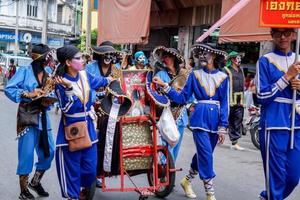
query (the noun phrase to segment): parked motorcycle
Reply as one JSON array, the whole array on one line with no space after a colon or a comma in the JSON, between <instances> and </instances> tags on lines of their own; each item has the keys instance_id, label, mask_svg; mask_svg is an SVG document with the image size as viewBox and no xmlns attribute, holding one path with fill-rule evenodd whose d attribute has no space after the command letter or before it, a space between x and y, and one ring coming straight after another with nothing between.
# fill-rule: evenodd
<instances>
[{"instance_id":1,"label":"parked motorcycle","mask_svg":"<svg viewBox=\"0 0 300 200\"><path fill-rule=\"evenodd\" d=\"M257 107L253 105L251 105L248 109L249 116L249 120L246 124L249 129L251 136L251 140L254 145L257 149L260 149L259 136L259 131L258 131L260 119L260 111L259 107Z\"/></svg>"}]
</instances>

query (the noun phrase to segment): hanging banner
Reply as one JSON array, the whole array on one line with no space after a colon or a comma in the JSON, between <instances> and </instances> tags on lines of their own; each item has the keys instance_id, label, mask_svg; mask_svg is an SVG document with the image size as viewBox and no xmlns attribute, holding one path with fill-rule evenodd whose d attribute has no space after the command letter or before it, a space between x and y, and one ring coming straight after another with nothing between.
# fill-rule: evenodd
<instances>
[{"instance_id":1,"label":"hanging banner","mask_svg":"<svg viewBox=\"0 0 300 200\"><path fill-rule=\"evenodd\" d=\"M271 27L278 28L282 27L287 28L299 28L300 26L300 1L298 0L261 0L260 3L260 26L267 27Z\"/></svg>"}]
</instances>

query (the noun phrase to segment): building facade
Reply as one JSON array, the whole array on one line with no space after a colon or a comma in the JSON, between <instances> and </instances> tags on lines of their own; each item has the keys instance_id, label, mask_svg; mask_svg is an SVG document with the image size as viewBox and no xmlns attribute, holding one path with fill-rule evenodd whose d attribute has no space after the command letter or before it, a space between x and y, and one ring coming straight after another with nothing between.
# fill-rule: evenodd
<instances>
[{"instance_id":1,"label":"building facade","mask_svg":"<svg viewBox=\"0 0 300 200\"><path fill-rule=\"evenodd\" d=\"M34 44L41 43L41 40L43 28L43 23L45 12L44 8L45 4L45 0L0 0L0 51L7 53L14 51L15 47L15 31L16 27L17 3L18 1L18 30L19 28L18 40L20 53L25 52L28 44ZM57 48L64 45L65 41L72 37L80 35L81 29L81 9L80 11L81 0L48 0L47 11L48 11L47 30L47 43L50 47Z\"/></svg>"},{"instance_id":2,"label":"building facade","mask_svg":"<svg viewBox=\"0 0 300 200\"><path fill-rule=\"evenodd\" d=\"M98 27L98 0L90 0L91 2L91 30L97 29ZM87 32L86 31L87 21L87 12L88 1L86 0L83 1L82 16L82 28L81 28L83 33Z\"/></svg>"}]
</instances>

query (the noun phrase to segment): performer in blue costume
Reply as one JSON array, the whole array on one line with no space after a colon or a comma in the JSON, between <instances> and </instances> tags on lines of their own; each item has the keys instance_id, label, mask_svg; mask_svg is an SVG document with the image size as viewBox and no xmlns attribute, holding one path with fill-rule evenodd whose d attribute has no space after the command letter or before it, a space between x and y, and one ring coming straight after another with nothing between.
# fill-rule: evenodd
<instances>
[{"instance_id":1,"label":"performer in blue costume","mask_svg":"<svg viewBox=\"0 0 300 200\"><path fill-rule=\"evenodd\" d=\"M89 64L87 64L85 70L91 74L95 76L99 76L108 77L112 72L112 66L114 65L118 68L120 68L120 64L118 62L118 58L119 52L113 47L113 43L109 41L104 41L106 42L102 42L97 48L96 46L92 48L93 54L93 61ZM93 101L96 101L98 97L98 99L102 99L105 95L105 93L104 88L99 88L95 93L93 90L92 97Z\"/></svg>"},{"instance_id":2,"label":"performer in blue costume","mask_svg":"<svg viewBox=\"0 0 300 200\"><path fill-rule=\"evenodd\" d=\"M160 47L155 48L153 52L154 57L162 62L163 66L162 70L157 72L154 76L159 78L164 82L169 83L173 80L179 75L183 75L187 76L188 72L184 69L180 69L180 64L184 64L184 60L183 56L181 56L178 50L173 48L167 48L163 46L158 46ZM178 155L181 144L183 138L184 130L188 123L188 118L186 108L183 106L178 104L177 102L171 102L171 109L175 114L175 110L179 111L178 106L182 107L179 114L175 116L173 115L176 121L177 126L180 136L180 137L179 141L175 147L169 149L170 152L173 158L175 164ZM180 90L183 88L175 88Z\"/></svg>"},{"instance_id":3,"label":"performer in blue costume","mask_svg":"<svg viewBox=\"0 0 300 200\"><path fill-rule=\"evenodd\" d=\"M119 53L113 46L113 43L109 41L106 41L101 43L98 47L94 47L92 48L93 54L93 59L92 63L88 64L86 67L86 71L95 76L100 76L107 77L112 74L112 69L113 65L118 68L120 68L117 57L118 57ZM101 87L96 90L97 91L92 90L92 100L94 103L94 108L97 114L97 126L96 128L100 131L98 136L100 139L100 135L105 133L107 131L103 130L103 126L104 127L103 123L107 123L108 116L102 113L101 109L99 108L101 99L103 99L105 95L105 87ZM98 163L97 174L98 178L96 184L97 187L101 187L100 171L99 167L100 163L99 156L98 159ZM98 143L98 156L99 154L100 146L99 148L100 143ZM101 129L102 132L100 132Z\"/></svg>"},{"instance_id":4,"label":"performer in blue costume","mask_svg":"<svg viewBox=\"0 0 300 200\"><path fill-rule=\"evenodd\" d=\"M59 99L60 108L63 114L59 126L56 144L56 163L58 176L63 198L74 199L78 199L81 191L82 196L91 195L89 189L96 178L97 154L97 148L96 143L98 141L93 122L94 113L92 112L91 108L93 104L91 91L107 85L112 79L111 77L105 78L101 76L94 76L85 71L81 71L83 68L83 62L81 54L77 48L71 45L62 47L57 50L57 57L61 65L59 67L57 72L59 76L55 80L57 84L55 90ZM65 135L64 127L76 122L85 121L87 122L89 136L93 146L81 150L70 152ZM85 190L80 191L81 186Z\"/></svg>"},{"instance_id":5,"label":"performer in blue costume","mask_svg":"<svg viewBox=\"0 0 300 200\"><path fill-rule=\"evenodd\" d=\"M5 89L5 95L15 103L20 103L18 111L17 122L18 152L18 160L17 175L19 175L21 192L19 198L20 199L35 199L28 189L28 178L32 170L34 162L34 151L35 149L39 161L35 163L36 171L29 185L29 187L41 196L46 197L50 195L45 191L40 182L46 170L50 168L54 155L54 144L48 111L50 104L41 99L33 101L34 97L35 98L45 93L42 89L45 85L47 74L44 69L53 57L50 55L52 51L50 49L47 45L39 44L32 47L32 56L33 62L28 66L21 66L14 76L9 81Z\"/></svg>"},{"instance_id":6,"label":"performer in blue costume","mask_svg":"<svg viewBox=\"0 0 300 200\"><path fill-rule=\"evenodd\" d=\"M300 120L299 109L296 114L295 133L293 139L291 135L291 124L292 102L293 94L292 87L298 89L297 102L299 99L299 80L293 80L300 74L300 62L294 63L296 54L291 51L291 43L295 35L294 29L275 28L271 28L271 34L275 48L272 52L261 57L257 63L257 75L256 79L257 93L258 100L261 105L261 116L259 137L261 153L263 161L265 176L266 190L260 194L260 199L267 200L282 200L288 197L292 192L299 182L300 172ZM292 141L293 148L290 147Z\"/></svg>"},{"instance_id":7,"label":"performer in blue costume","mask_svg":"<svg viewBox=\"0 0 300 200\"><path fill-rule=\"evenodd\" d=\"M195 106L195 110L190 119L190 127L193 131L193 136L197 152L197 158L196 163L192 163L192 165L196 165L201 180L203 180L204 186L206 192L207 200L215 200L214 190L212 181L215 176L213 168L213 152L217 142L223 143L228 125L229 103L229 84L227 75L218 69L217 61L221 58L223 58L226 53L215 49L207 45L199 44L193 47L199 49L201 58L203 61L203 69L193 71L189 76L186 84L181 92L179 93L167 83L163 82L157 75L153 80L158 85L162 86L168 97L176 103L185 104L193 94L197 102ZM185 184L190 186L190 182L186 179Z\"/></svg>"}]
</instances>

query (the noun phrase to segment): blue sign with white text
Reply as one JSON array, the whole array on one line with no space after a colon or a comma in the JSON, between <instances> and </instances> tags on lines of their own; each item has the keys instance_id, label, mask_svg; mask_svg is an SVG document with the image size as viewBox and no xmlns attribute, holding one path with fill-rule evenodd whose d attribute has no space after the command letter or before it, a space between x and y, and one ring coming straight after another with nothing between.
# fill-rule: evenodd
<instances>
[{"instance_id":1,"label":"blue sign with white text","mask_svg":"<svg viewBox=\"0 0 300 200\"><path fill-rule=\"evenodd\" d=\"M0 32L0 41L14 41L15 39L15 33L11 32Z\"/></svg>"}]
</instances>

